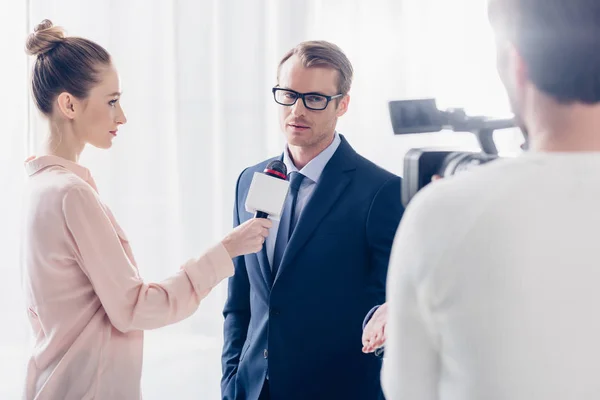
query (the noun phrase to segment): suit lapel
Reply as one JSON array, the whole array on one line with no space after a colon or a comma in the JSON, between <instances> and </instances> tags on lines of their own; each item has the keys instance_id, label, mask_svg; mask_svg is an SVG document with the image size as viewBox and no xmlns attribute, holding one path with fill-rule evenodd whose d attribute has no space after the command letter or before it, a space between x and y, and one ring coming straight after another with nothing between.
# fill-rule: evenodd
<instances>
[{"instance_id":1,"label":"suit lapel","mask_svg":"<svg viewBox=\"0 0 600 400\"><path fill-rule=\"evenodd\" d=\"M262 247L261 251L256 254L257 255L260 268L262 274L268 289L270 291L273 281L270 264L267 255L266 244Z\"/></svg>"},{"instance_id":2,"label":"suit lapel","mask_svg":"<svg viewBox=\"0 0 600 400\"><path fill-rule=\"evenodd\" d=\"M282 258L281 265L275 278L275 283L288 265L298 253L300 249L304 246L317 227L336 203L345 190L352 178L352 173L355 169L354 159L356 155L354 151L342 136L342 141L329 162L325 167L317 185L310 199L301 214L296 227L292 235Z\"/></svg>"}]
</instances>

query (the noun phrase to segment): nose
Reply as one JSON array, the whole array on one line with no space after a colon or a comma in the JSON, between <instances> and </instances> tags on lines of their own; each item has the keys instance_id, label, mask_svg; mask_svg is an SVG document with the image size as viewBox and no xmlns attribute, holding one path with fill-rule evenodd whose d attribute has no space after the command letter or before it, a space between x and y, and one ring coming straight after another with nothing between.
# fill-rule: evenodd
<instances>
[{"instance_id":1,"label":"nose","mask_svg":"<svg viewBox=\"0 0 600 400\"><path fill-rule=\"evenodd\" d=\"M301 98L298 98L296 102L292 107L291 105L291 114L296 117L303 116L307 110Z\"/></svg>"},{"instance_id":2,"label":"nose","mask_svg":"<svg viewBox=\"0 0 600 400\"><path fill-rule=\"evenodd\" d=\"M116 121L118 125L122 125L126 123L127 123L127 118L120 104L119 105L119 113L117 116Z\"/></svg>"}]
</instances>

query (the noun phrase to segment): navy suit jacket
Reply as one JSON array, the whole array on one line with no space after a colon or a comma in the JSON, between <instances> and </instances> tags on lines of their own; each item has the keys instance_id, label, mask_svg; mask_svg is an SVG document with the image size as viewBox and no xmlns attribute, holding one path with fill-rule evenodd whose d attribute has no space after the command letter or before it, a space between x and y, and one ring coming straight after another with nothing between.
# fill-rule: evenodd
<instances>
[{"instance_id":1,"label":"navy suit jacket","mask_svg":"<svg viewBox=\"0 0 600 400\"><path fill-rule=\"evenodd\" d=\"M265 248L260 252L234 259L235 273L229 280L228 297L224 309L224 344L222 356L223 377L221 384L223 399L257 399L268 373L271 398L275 400L340 399L382 399L380 383L381 359L362 353L362 320L372 307L385 301L385 287L389 257L394 236L402 214L400 178L384 170L357 154L342 135L340 145L326 166L309 201L303 211L284 254L277 275L272 276ZM255 171L263 171L270 159L243 171L237 182L234 217L236 227L254 216L245 211L245 200Z\"/></svg>"}]
</instances>

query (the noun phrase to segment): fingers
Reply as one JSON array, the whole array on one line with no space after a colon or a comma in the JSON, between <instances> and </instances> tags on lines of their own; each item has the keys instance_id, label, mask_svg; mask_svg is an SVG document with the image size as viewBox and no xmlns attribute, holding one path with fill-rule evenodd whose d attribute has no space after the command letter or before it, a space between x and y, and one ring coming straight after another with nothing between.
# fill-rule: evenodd
<instances>
[{"instance_id":1,"label":"fingers","mask_svg":"<svg viewBox=\"0 0 600 400\"><path fill-rule=\"evenodd\" d=\"M364 353L368 353L372 352L371 345L371 337L365 337L363 334L363 338L362 342L363 346L362 350Z\"/></svg>"},{"instance_id":2,"label":"fingers","mask_svg":"<svg viewBox=\"0 0 600 400\"><path fill-rule=\"evenodd\" d=\"M265 240L269 235L269 229L264 227L261 225L257 225L255 228L254 233L263 244Z\"/></svg>"},{"instance_id":3,"label":"fingers","mask_svg":"<svg viewBox=\"0 0 600 400\"><path fill-rule=\"evenodd\" d=\"M370 339L371 338L367 336L366 332L364 332L362 336L362 343L365 348L368 344Z\"/></svg>"},{"instance_id":4,"label":"fingers","mask_svg":"<svg viewBox=\"0 0 600 400\"><path fill-rule=\"evenodd\" d=\"M269 228L273 225L271 220L264 218L254 218L245 222L235 230L236 234L232 237L238 241L237 245L240 247L234 255L235 256L244 254L257 253L262 250L267 237L269 236Z\"/></svg>"},{"instance_id":5,"label":"fingers","mask_svg":"<svg viewBox=\"0 0 600 400\"><path fill-rule=\"evenodd\" d=\"M362 351L365 353L373 353L376 349L381 347L385 344L385 340L386 336L384 330L384 326L382 329L374 332L367 332L366 328L363 336L362 341L363 347Z\"/></svg>"},{"instance_id":6,"label":"fingers","mask_svg":"<svg viewBox=\"0 0 600 400\"><path fill-rule=\"evenodd\" d=\"M362 338L362 342L364 346L365 345L373 338L374 326L374 321L372 317L371 319L366 325L363 330Z\"/></svg>"},{"instance_id":7,"label":"fingers","mask_svg":"<svg viewBox=\"0 0 600 400\"><path fill-rule=\"evenodd\" d=\"M364 345L362 350L364 354L365 353L372 353L378 348L382 347L384 343L378 342L370 342L365 345Z\"/></svg>"},{"instance_id":8,"label":"fingers","mask_svg":"<svg viewBox=\"0 0 600 400\"><path fill-rule=\"evenodd\" d=\"M377 349L383 347L383 346L385 342L381 341L376 341L378 342L370 342L365 346L363 348L363 352L366 353L372 353Z\"/></svg>"},{"instance_id":9,"label":"fingers","mask_svg":"<svg viewBox=\"0 0 600 400\"><path fill-rule=\"evenodd\" d=\"M374 338L371 344L374 347L380 347L381 344L383 344L383 336L381 331L376 333Z\"/></svg>"},{"instance_id":10,"label":"fingers","mask_svg":"<svg viewBox=\"0 0 600 400\"><path fill-rule=\"evenodd\" d=\"M255 253L259 252L262 248L265 241L265 239L263 236L259 236L255 238L255 244L256 242L255 249Z\"/></svg>"},{"instance_id":11,"label":"fingers","mask_svg":"<svg viewBox=\"0 0 600 400\"><path fill-rule=\"evenodd\" d=\"M374 333L371 331L365 330L365 332L363 335L362 341L363 347L363 352L369 353L373 351L372 349L372 345L374 338Z\"/></svg>"},{"instance_id":12,"label":"fingers","mask_svg":"<svg viewBox=\"0 0 600 400\"><path fill-rule=\"evenodd\" d=\"M264 228L268 229L272 227L272 222L270 219L266 218L257 218L253 219L258 222L255 222L260 226Z\"/></svg>"},{"instance_id":13,"label":"fingers","mask_svg":"<svg viewBox=\"0 0 600 400\"><path fill-rule=\"evenodd\" d=\"M268 235L268 230L265 228L260 227L260 228L257 235L255 239L257 244L256 243L255 253L257 253L261 251Z\"/></svg>"},{"instance_id":14,"label":"fingers","mask_svg":"<svg viewBox=\"0 0 600 400\"><path fill-rule=\"evenodd\" d=\"M269 229L272 225L272 221L269 220L264 218L256 218L252 220L251 219L252 228L254 232L258 235L260 235L266 238L269 234Z\"/></svg>"},{"instance_id":15,"label":"fingers","mask_svg":"<svg viewBox=\"0 0 600 400\"><path fill-rule=\"evenodd\" d=\"M266 218L252 218L245 222L243 225L259 230L262 229L268 229L272 227L272 221Z\"/></svg>"},{"instance_id":16,"label":"fingers","mask_svg":"<svg viewBox=\"0 0 600 400\"><path fill-rule=\"evenodd\" d=\"M269 235L269 229L272 225L272 221L264 218L252 218L234 229L222 242L229 254L233 258L242 255L261 252L266 239Z\"/></svg>"}]
</instances>

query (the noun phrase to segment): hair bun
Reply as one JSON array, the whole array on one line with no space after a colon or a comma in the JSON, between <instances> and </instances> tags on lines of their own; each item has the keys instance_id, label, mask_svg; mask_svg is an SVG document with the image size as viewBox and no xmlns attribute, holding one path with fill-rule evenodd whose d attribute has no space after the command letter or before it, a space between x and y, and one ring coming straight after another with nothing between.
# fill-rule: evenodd
<instances>
[{"instance_id":1,"label":"hair bun","mask_svg":"<svg viewBox=\"0 0 600 400\"><path fill-rule=\"evenodd\" d=\"M45 19L35 27L34 32L29 35L26 42L26 50L29 55L38 56L46 53L54 48L65 39L65 31L60 27L54 26L50 20Z\"/></svg>"}]
</instances>

